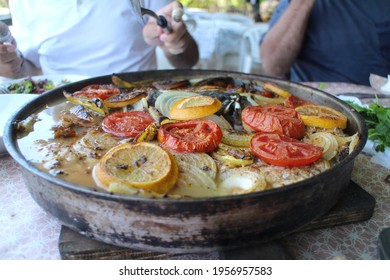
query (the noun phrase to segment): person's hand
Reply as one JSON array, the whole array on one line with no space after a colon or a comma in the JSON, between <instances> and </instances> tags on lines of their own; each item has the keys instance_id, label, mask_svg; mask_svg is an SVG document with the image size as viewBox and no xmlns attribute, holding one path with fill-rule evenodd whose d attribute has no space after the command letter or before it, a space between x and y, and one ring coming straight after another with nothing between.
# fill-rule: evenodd
<instances>
[{"instance_id":1,"label":"person's hand","mask_svg":"<svg viewBox=\"0 0 390 280\"><path fill-rule=\"evenodd\" d=\"M14 39L11 43L7 42L2 44L0 44L0 76L2 76L12 78L17 77L18 75L22 70L24 59L22 55L18 49L17 49L15 40Z\"/></svg>"},{"instance_id":2,"label":"person's hand","mask_svg":"<svg viewBox=\"0 0 390 280\"><path fill-rule=\"evenodd\" d=\"M157 15L163 15L167 19L169 27L171 31L170 33L164 33L162 29L158 26L156 20L151 17L148 21L143 30L144 39L148 44L158 46L162 48L164 52L173 55L177 55L183 53L192 39L188 33L185 24L181 20L181 16L172 19L172 15L179 14L181 13L183 8L180 2L174 1L169 4L156 12Z\"/></svg>"}]
</instances>

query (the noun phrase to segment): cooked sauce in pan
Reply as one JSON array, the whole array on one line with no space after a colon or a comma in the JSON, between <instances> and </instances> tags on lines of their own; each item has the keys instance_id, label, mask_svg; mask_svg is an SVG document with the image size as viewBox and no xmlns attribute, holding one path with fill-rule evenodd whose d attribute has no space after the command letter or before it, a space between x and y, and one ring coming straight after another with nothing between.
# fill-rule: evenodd
<instances>
[{"instance_id":1,"label":"cooked sauce in pan","mask_svg":"<svg viewBox=\"0 0 390 280\"><path fill-rule=\"evenodd\" d=\"M63 178L68 181L80 185L95 188L96 186L91 176L90 171L97 159L92 159L84 160L75 155L72 151L72 147L76 139L72 138L64 138L54 139L54 132L51 128L57 123L60 113L73 107L74 105L68 102L59 104L54 104L49 106L37 114L37 120L34 124L34 130L27 135L18 140L18 144L21 151L27 160L33 163L40 169L48 172L56 176ZM83 128L79 128L80 132L82 133ZM63 170L63 174L57 170ZM57 165L59 168L55 168Z\"/></svg>"}]
</instances>

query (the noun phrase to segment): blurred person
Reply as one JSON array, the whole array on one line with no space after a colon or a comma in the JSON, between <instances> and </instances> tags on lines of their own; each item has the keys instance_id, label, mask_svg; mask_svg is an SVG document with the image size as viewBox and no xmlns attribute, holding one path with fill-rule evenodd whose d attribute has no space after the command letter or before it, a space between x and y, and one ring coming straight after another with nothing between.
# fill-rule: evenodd
<instances>
[{"instance_id":1,"label":"blurred person","mask_svg":"<svg viewBox=\"0 0 390 280\"><path fill-rule=\"evenodd\" d=\"M370 1L360 0L351 1L315 0L281 0L271 19L269 31L263 36L260 49L264 70L267 75L283 78L289 78L293 81L300 82L311 81L356 83L369 86L369 73L385 76L390 73L390 0L374 0Z\"/></svg>"},{"instance_id":2,"label":"blurred person","mask_svg":"<svg viewBox=\"0 0 390 280\"><path fill-rule=\"evenodd\" d=\"M182 7L180 2L168 0L141 1L143 7L165 16L172 31L168 34L163 32L161 28L157 26L155 18L150 17L144 25L139 15L132 7L131 0L112 1L108 0L9 0L9 6L12 17L14 42L0 45L0 75L11 78L18 78L30 75L53 74L75 74L89 76L96 76L124 72L152 70L157 68L155 48L161 47L169 62L176 68L190 68L197 63L199 54L197 44L187 30L183 22L172 20L172 11Z\"/></svg>"}]
</instances>

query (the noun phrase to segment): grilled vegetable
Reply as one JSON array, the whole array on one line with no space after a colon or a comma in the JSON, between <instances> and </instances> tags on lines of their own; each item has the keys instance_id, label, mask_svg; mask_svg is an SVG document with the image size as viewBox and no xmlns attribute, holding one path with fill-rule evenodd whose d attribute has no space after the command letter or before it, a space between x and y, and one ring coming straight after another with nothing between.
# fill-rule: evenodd
<instances>
[{"instance_id":1,"label":"grilled vegetable","mask_svg":"<svg viewBox=\"0 0 390 280\"><path fill-rule=\"evenodd\" d=\"M157 122L154 122L152 123L146 127L146 129L135 137L134 141L138 143L141 142L149 142L155 140L157 136L158 130L160 126L161 125Z\"/></svg>"},{"instance_id":2,"label":"grilled vegetable","mask_svg":"<svg viewBox=\"0 0 390 280\"><path fill-rule=\"evenodd\" d=\"M128 92L122 91L120 94L112 96L104 100L105 105L109 108L119 108L134 104L135 103L141 99L145 97L147 97L148 93L144 90L135 90Z\"/></svg>"},{"instance_id":3,"label":"grilled vegetable","mask_svg":"<svg viewBox=\"0 0 390 280\"><path fill-rule=\"evenodd\" d=\"M152 83L152 81L145 81L129 82L124 80L117 75L115 74L113 74L111 78L113 84L118 87L121 88L131 88L138 87L143 85L147 85Z\"/></svg>"},{"instance_id":4,"label":"grilled vegetable","mask_svg":"<svg viewBox=\"0 0 390 280\"><path fill-rule=\"evenodd\" d=\"M230 145L236 147L249 147L250 145L250 141L254 134L246 131L239 131L232 129L221 129L223 134L221 142L225 144Z\"/></svg>"},{"instance_id":5,"label":"grilled vegetable","mask_svg":"<svg viewBox=\"0 0 390 280\"><path fill-rule=\"evenodd\" d=\"M87 98L82 96L78 96L76 97L69 93L65 92L63 94L67 100L75 104L78 104L83 106L103 116L108 115L109 111L107 107L104 103L102 99L98 98L99 97Z\"/></svg>"},{"instance_id":6,"label":"grilled vegetable","mask_svg":"<svg viewBox=\"0 0 390 280\"><path fill-rule=\"evenodd\" d=\"M240 167L249 165L253 163L254 162L254 158L253 157L249 152L239 148L219 143L221 144L218 145L218 149L211 154L213 158L214 158L223 164L227 165L229 167Z\"/></svg>"}]
</instances>

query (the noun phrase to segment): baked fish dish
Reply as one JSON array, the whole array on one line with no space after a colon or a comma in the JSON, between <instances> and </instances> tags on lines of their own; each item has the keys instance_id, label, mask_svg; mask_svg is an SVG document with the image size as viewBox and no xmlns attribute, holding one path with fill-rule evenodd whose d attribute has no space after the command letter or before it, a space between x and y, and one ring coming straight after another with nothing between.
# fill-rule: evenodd
<instances>
[{"instance_id":1,"label":"baked fish dish","mask_svg":"<svg viewBox=\"0 0 390 280\"><path fill-rule=\"evenodd\" d=\"M24 157L41 170L66 181L102 192L124 195L163 198L185 198L214 197L245 194L279 188L310 178L333 167L352 152L361 138L358 132L351 134L345 132L349 121L344 114L332 108L295 95L272 82L218 76L204 79L190 79L128 82L113 73L111 84L91 84L73 92L63 91L65 101L51 104L22 120L12 123L18 133L18 144Z\"/></svg>"}]
</instances>

